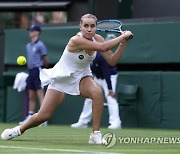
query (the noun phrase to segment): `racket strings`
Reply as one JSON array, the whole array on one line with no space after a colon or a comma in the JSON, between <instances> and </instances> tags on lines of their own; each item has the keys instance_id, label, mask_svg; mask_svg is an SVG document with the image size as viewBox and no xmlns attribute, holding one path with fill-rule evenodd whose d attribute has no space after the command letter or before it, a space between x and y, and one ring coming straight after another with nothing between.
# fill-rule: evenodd
<instances>
[{"instance_id":1,"label":"racket strings","mask_svg":"<svg viewBox=\"0 0 180 154\"><path fill-rule=\"evenodd\" d=\"M100 29L116 29L120 27L121 25L121 24L109 22L104 22L106 23L101 23L97 25L97 28Z\"/></svg>"}]
</instances>

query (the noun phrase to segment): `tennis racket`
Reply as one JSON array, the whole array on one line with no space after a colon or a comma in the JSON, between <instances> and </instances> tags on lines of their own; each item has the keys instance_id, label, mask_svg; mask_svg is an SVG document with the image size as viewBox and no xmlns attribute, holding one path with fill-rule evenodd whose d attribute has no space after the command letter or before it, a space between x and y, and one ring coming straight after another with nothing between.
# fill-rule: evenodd
<instances>
[{"instance_id":1,"label":"tennis racket","mask_svg":"<svg viewBox=\"0 0 180 154\"><path fill-rule=\"evenodd\" d=\"M111 32L120 33L122 34L123 32L121 28L122 27L122 23L118 20L102 20L98 22L97 23L97 31L104 32ZM132 35L128 38L131 39L133 38L133 35Z\"/></svg>"}]
</instances>

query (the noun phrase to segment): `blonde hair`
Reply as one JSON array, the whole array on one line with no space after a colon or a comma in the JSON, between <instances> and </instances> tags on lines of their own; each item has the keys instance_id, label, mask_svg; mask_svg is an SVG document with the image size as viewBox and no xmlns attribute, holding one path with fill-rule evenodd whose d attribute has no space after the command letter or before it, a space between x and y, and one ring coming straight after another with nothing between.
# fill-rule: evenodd
<instances>
[{"instance_id":1,"label":"blonde hair","mask_svg":"<svg viewBox=\"0 0 180 154\"><path fill-rule=\"evenodd\" d=\"M96 20L96 24L97 22L97 17L95 15L91 14L86 14L82 16L80 20L80 24L82 24L84 18L91 18Z\"/></svg>"}]
</instances>

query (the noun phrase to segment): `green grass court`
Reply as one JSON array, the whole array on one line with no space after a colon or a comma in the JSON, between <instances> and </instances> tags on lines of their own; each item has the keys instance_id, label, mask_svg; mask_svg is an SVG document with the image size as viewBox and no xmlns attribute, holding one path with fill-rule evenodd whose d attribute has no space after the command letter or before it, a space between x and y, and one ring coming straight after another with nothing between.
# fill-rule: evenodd
<instances>
[{"instance_id":1,"label":"green grass court","mask_svg":"<svg viewBox=\"0 0 180 154\"><path fill-rule=\"evenodd\" d=\"M120 144L120 140L117 140L115 145L109 149L103 145L89 145L88 142L89 135L91 132L91 128L83 129L74 129L69 126L54 125L50 125L47 127L39 127L29 130L23 135L10 141L6 141L0 140L0 153L7 154L17 153L15 154L24 153L32 154L41 153L96 153L100 154L109 153L136 154L170 154L174 153L179 154L180 152L180 130L150 129L124 129L113 131L111 131L105 128L101 129L102 133L114 132L117 138L121 138L125 137L126 141ZM169 143L172 141L167 140L163 143L156 143L156 141L152 143L144 142L146 143L128 143L128 138L139 138L137 137L147 139L160 137L165 139L173 137L177 139L175 143ZM10 128L15 126L15 124L8 124L0 123L0 133L6 128Z\"/></svg>"}]
</instances>

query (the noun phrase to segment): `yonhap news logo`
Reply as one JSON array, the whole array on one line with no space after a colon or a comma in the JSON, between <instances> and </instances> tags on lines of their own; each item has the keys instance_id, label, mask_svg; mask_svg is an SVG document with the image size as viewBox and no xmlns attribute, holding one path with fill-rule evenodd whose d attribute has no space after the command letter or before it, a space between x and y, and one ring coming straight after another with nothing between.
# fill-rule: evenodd
<instances>
[{"instance_id":1,"label":"yonhap news logo","mask_svg":"<svg viewBox=\"0 0 180 154\"><path fill-rule=\"evenodd\" d=\"M120 141L117 141L121 144L180 144L180 137L119 137L118 140Z\"/></svg>"},{"instance_id":2,"label":"yonhap news logo","mask_svg":"<svg viewBox=\"0 0 180 154\"><path fill-rule=\"evenodd\" d=\"M105 133L103 136L104 141L105 139L105 146L106 148L110 148L114 146L116 144L117 140L116 136L114 132L110 133Z\"/></svg>"},{"instance_id":3,"label":"yonhap news logo","mask_svg":"<svg viewBox=\"0 0 180 154\"><path fill-rule=\"evenodd\" d=\"M113 132L108 132L103 135L103 139L105 140L104 144L106 149L107 148L111 148L117 144L180 144L180 137L126 137L128 136L124 137L116 137L116 134Z\"/></svg>"}]
</instances>

